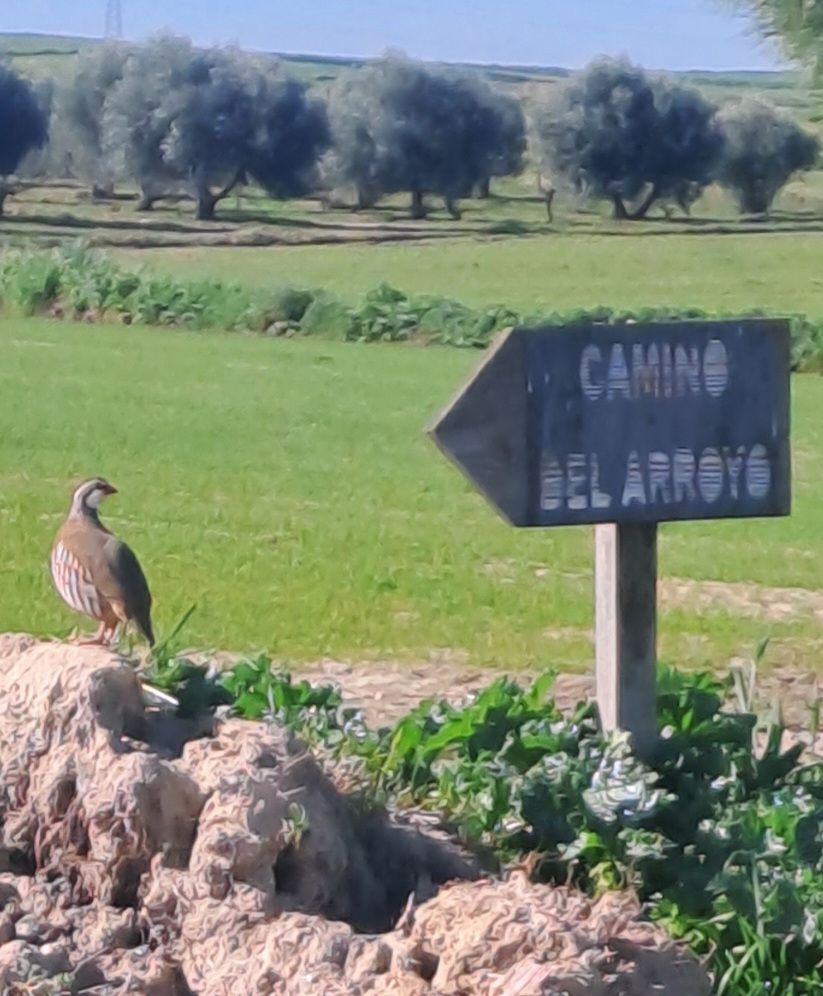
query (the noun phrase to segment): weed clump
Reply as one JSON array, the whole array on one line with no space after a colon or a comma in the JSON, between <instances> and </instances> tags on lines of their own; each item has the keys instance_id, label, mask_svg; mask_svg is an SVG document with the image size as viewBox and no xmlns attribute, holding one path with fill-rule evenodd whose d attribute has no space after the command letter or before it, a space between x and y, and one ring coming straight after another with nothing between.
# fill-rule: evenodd
<instances>
[{"instance_id":1,"label":"weed clump","mask_svg":"<svg viewBox=\"0 0 823 996\"><path fill-rule=\"evenodd\" d=\"M104 253L79 246L51 250L11 251L0 262L0 308L27 315L42 314L88 321L107 320L173 328L304 335L356 342L415 342L484 349L501 330L513 326L619 324L704 319L768 317L762 310L743 315L710 314L696 308L649 307L627 310L600 306L552 313L522 313L501 305L475 309L449 298L430 295L412 296L383 282L368 293L359 305L352 308L325 290L283 287L268 291L246 287L239 283L208 280L187 280L147 270L125 270ZM799 313L789 317L792 336L792 362L795 370L823 370L823 320Z\"/></svg>"}]
</instances>

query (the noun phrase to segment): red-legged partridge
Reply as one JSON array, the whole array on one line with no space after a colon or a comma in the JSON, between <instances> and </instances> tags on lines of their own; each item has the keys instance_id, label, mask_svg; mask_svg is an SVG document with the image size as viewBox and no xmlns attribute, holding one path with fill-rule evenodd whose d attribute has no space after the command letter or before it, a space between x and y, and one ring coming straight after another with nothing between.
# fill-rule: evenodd
<instances>
[{"instance_id":1,"label":"red-legged partridge","mask_svg":"<svg viewBox=\"0 0 823 996\"><path fill-rule=\"evenodd\" d=\"M152 647L155 643L151 619L152 599L145 576L135 555L127 545L116 538L99 520L99 505L107 497L118 492L105 479L95 478L79 485L74 491L68 516L58 532L51 554L51 573L55 587L66 604L75 611L99 621L99 629L90 644L111 644L122 626L132 623Z\"/></svg>"}]
</instances>

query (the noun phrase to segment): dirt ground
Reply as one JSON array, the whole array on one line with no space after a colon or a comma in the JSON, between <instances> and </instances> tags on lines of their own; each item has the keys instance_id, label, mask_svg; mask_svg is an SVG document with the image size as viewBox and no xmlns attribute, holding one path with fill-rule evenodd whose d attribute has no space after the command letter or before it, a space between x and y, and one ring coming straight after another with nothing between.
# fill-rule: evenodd
<instances>
[{"instance_id":1,"label":"dirt ground","mask_svg":"<svg viewBox=\"0 0 823 996\"><path fill-rule=\"evenodd\" d=\"M360 708L371 725L387 725L395 722L422 700L443 698L455 705L479 691L495 678L504 675L524 684L536 676L533 672L472 667L447 655L435 655L431 660L414 663L391 661L348 662L324 660L300 669L299 676L313 682L333 683L339 687L346 704ZM765 716L778 705L788 729L787 743L800 739L816 753L823 757L823 734L818 733L812 744L811 709L820 699L823 683L817 673L787 667L771 669L757 675L754 699L756 710ZM560 708L565 711L594 695L594 675L588 674L559 674L555 686L555 697ZM746 669L747 662L733 660L730 666Z\"/></svg>"},{"instance_id":2,"label":"dirt ground","mask_svg":"<svg viewBox=\"0 0 823 996\"><path fill-rule=\"evenodd\" d=\"M424 699L444 699L455 705L503 675L524 684L536 678L537 672L517 669L481 668L470 665L458 651L434 651L427 660L413 662L390 660L345 661L326 659L299 668L299 676L311 681L337 684L347 704L361 709L370 725L391 725ZM773 622L809 616L823 623L823 592L714 581L700 581L672 577L660 579L660 609L685 608L697 611L721 604L734 614ZM762 666L755 677L754 710L766 717L777 708L790 732L789 739L801 738L823 757L823 734L813 737L814 713L823 691L823 677L814 671L793 666L774 667ZM559 674L554 688L558 707L566 711L594 695L594 676L592 671L582 674ZM733 658L719 676L724 677L736 669L749 676L752 662Z\"/></svg>"}]
</instances>

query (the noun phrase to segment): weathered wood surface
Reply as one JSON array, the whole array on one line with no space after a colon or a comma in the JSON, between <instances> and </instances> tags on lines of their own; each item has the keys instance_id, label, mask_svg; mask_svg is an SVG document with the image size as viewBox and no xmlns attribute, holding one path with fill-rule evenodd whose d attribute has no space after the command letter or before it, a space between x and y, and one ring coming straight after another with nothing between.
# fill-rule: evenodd
<instances>
[{"instance_id":1,"label":"weathered wood surface","mask_svg":"<svg viewBox=\"0 0 823 996\"><path fill-rule=\"evenodd\" d=\"M748 320L505 331L477 371L429 430L435 441L508 521L517 526L545 526L609 522L646 523L673 520L786 515L790 510L789 386L789 328L783 320Z\"/></svg>"},{"instance_id":2,"label":"weathered wood surface","mask_svg":"<svg viewBox=\"0 0 823 996\"><path fill-rule=\"evenodd\" d=\"M603 729L628 731L641 756L653 747L655 736L657 525L658 521L787 515L790 511L789 327L786 321L749 320L527 330L515 329L503 333L477 370L429 430L437 444L509 522L519 527L595 523L596 692Z\"/></svg>"},{"instance_id":3,"label":"weathered wood surface","mask_svg":"<svg viewBox=\"0 0 823 996\"><path fill-rule=\"evenodd\" d=\"M600 524L595 527L595 584L596 656L595 689L602 727L606 731L625 730L631 733L634 746L642 756L651 750L656 736L656 643L657 525L634 525Z\"/></svg>"},{"instance_id":4,"label":"weathered wood surface","mask_svg":"<svg viewBox=\"0 0 823 996\"><path fill-rule=\"evenodd\" d=\"M504 517L514 525L524 525L528 513L527 394L524 376L525 338L512 329L503 332L488 351L481 364L429 429L429 433L441 450Z\"/></svg>"}]
</instances>

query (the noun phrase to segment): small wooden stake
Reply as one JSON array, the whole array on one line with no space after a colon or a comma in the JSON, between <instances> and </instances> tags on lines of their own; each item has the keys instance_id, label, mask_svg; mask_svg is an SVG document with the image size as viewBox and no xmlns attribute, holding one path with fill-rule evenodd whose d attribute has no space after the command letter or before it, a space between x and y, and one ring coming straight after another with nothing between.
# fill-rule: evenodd
<instances>
[{"instance_id":1,"label":"small wooden stake","mask_svg":"<svg viewBox=\"0 0 823 996\"><path fill-rule=\"evenodd\" d=\"M606 732L619 729L629 732L638 754L642 755L652 749L656 736L656 598L657 576L657 525L602 524L595 527L595 548L596 694L601 721Z\"/></svg>"}]
</instances>

